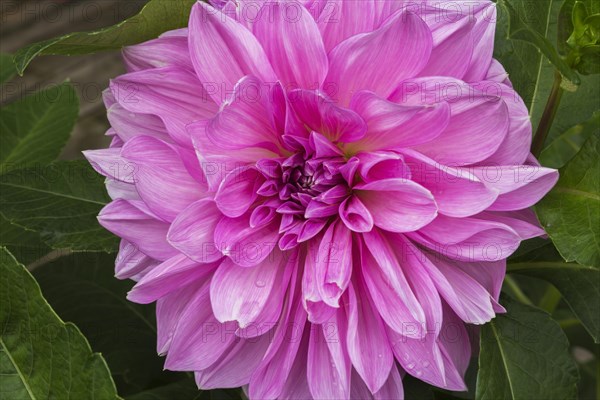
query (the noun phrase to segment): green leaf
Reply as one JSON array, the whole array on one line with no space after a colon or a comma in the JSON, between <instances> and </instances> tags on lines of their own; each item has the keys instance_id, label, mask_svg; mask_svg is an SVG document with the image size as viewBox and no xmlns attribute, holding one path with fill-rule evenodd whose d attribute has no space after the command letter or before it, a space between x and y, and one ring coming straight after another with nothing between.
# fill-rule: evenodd
<instances>
[{"instance_id":1,"label":"green leaf","mask_svg":"<svg viewBox=\"0 0 600 400\"><path fill-rule=\"evenodd\" d=\"M42 241L40 235L33 231L29 231L17 225L13 224L0 214L0 221L2 228L0 239L0 246L6 247L16 258L27 264L39 259L50 252L51 248Z\"/></svg>"},{"instance_id":2,"label":"green leaf","mask_svg":"<svg viewBox=\"0 0 600 400\"><path fill-rule=\"evenodd\" d=\"M88 339L95 351L101 351L109 366L121 394L135 393L148 387L152 381L160 379L163 374L163 359L156 354L156 334L155 311L153 306L135 304L126 299L127 292L131 289L132 282L119 280L114 277L115 256L102 253L77 253L58 259L34 270L34 275L50 305L63 318L75 323Z\"/></svg>"},{"instance_id":3,"label":"green leaf","mask_svg":"<svg viewBox=\"0 0 600 400\"><path fill-rule=\"evenodd\" d=\"M575 399L577 391L576 385L579 378L577 367L568 350L569 346L568 340L558 324L544 311L522 304L505 296L501 302L507 309L507 314L501 314L482 327L480 344L479 367L476 396L477 400L528 400L532 399L563 400Z\"/></svg>"},{"instance_id":4,"label":"green leaf","mask_svg":"<svg viewBox=\"0 0 600 400\"><path fill-rule=\"evenodd\" d=\"M36 93L0 109L0 128L2 132L0 136L0 172L4 173L9 170L20 169L28 165L40 164L45 165L55 160L58 156L69 137L78 115L78 99L74 89L69 83L65 83Z\"/></svg>"},{"instance_id":5,"label":"green leaf","mask_svg":"<svg viewBox=\"0 0 600 400\"><path fill-rule=\"evenodd\" d=\"M0 210L9 221L23 227L40 233L44 241L54 248L67 248L77 251L115 251L118 247L117 238L100 226L96 218L101 208L110 201L104 185L104 177L98 175L86 161L63 161L44 167L29 168L10 172L0 176Z\"/></svg>"},{"instance_id":6,"label":"green leaf","mask_svg":"<svg viewBox=\"0 0 600 400\"><path fill-rule=\"evenodd\" d=\"M565 167L560 170L561 176L556 186L536 207L537 214L546 231L565 260L570 262L574 261L582 265L600 266L600 165L598 161L600 156L600 142L597 136L592 135L584 145L582 149Z\"/></svg>"},{"instance_id":7,"label":"green leaf","mask_svg":"<svg viewBox=\"0 0 600 400\"><path fill-rule=\"evenodd\" d=\"M509 39L509 13L502 7L498 7L498 17L494 50L494 57L499 60L508 72L513 85L531 111L534 105L544 107L545 99L540 100L540 89L545 79L542 73L543 58L540 52L532 50L531 44L518 40ZM551 1L535 2L520 0L513 0L511 4L528 23L529 27L543 37L547 37L552 19Z\"/></svg>"},{"instance_id":8,"label":"green leaf","mask_svg":"<svg viewBox=\"0 0 600 400\"><path fill-rule=\"evenodd\" d=\"M581 148L588 138L594 134L597 135L600 133L600 111L595 113L592 119L576 125L568 130L553 141L542 152L539 159L544 166L554 168L561 168L574 157Z\"/></svg>"},{"instance_id":9,"label":"green leaf","mask_svg":"<svg viewBox=\"0 0 600 400\"><path fill-rule=\"evenodd\" d=\"M205 392L199 391L193 379L185 379L166 385L141 392L131 396L126 397L126 400L171 400L175 399L180 400L204 400L205 396Z\"/></svg>"},{"instance_id":10,"label":"green leaf","mask_svg":"<svg viewBox=\"0 0 600 400\"><path fill-rule=\"evenodd\" d=\"M15 63L18 72L21 76L32 59L40 55L77 55L88 54L102 51L119 49L125 46L132 45L152 39L167 31L187 26L190 10L196 0L150 0L138 14L116 25L96 31L72 33L59 37L33 44L19 50L15 55Z\"/></svg>"},{"instance_id":11,"label":"green leaf","mask_svg":"<svg viewBox=\"0 0 600 400\"><path fill-rule=\"evenodd\" d=\"M12 55L4 53L0 53L0 85L10 80L16 73L15 65L14 64Z\"/></svg>"},{"instance_id":12,"label":"green leaf","mask_svg":"<svg viewBox=\"0 0 600 400\"><path fill-rule=\"evenodd\" d=\"M0 398L7 399L110 399L117 399L116 390L105 362L100 354L94 354L85 338L74 324L63 322L54 312L42 296L38 285L23 265L19 264L5 248L0 248L0 304L1 347L0 352Z\"/></svg>"},{"instance_id":13,"label":"green leaf","mask_svg":"<svg viewBox=\"0 0 600 400\"><path fill-rule=\"evenodd\" d=\"M532 27L522 19L518 12L511 3L518 0L500 0L499 4L504 7L508 15L508 37L513 40L517 40L525 42L535 46L556 68L562 75L572 83L576 85L580 84L580 79L576 72L570 68L568 64L562 59L553 45L546 37L546 35L542 34L536 29ZM536 7L537 3L531 6Z\"/></svg>"},{"instance_id":14,"label":"green leaf","mask_svg":"<svg viewBox=\"0 0 600 400\"><path fill-rule=\"evenodd\" d=\"M600 343L600 269L573 264L557 262L539 262L537 263L530 263L508 264L508 271L546 280L556 287L566 302L594 339L596 343Z\"/></svg>"}]
</instances>

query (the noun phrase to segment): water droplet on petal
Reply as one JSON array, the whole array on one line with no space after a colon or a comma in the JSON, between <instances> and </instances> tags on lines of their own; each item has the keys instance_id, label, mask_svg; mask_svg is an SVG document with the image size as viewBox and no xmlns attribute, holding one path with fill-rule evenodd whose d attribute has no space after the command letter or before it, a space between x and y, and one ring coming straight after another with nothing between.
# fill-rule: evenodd
<instances>
[{"instance_id":1,"label":"water droplet on petal","mask_svg":"<svg viewBox=\"0 0 600 400\"><path fill-rule=\"evenodd\" d=\"M410 363L407 365L407 369L412 369L416 366L415 365L414 363Z\"/></svg>"},{"instance_id":2,"label":"water droplet on petal","mask_svg":"<svg viewBox=\"0 0 600 400\"><path fill-rule=\"evenodd\" d=\"M427 361L424 361L422 364L424 368L428 368L430 365L431 364Z\"/></svg>"},{"instance_id":3,"label":"water droplet on petal","mask_svg":"<svg viewBox=\"0 0 600 400\"><path fill-rule=\"evenodd\" d=\"M423 375L422 371L416 371L415 374L417 377L421 377Z\"/></svg>"}]
</instances>

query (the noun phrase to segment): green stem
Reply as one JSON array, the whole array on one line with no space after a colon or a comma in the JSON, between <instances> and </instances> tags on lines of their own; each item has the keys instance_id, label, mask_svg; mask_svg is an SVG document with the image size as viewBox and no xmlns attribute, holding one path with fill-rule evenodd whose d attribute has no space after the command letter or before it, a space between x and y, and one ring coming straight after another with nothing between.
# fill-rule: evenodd
<instances>
[{"instance_id":1,"label":"green stem","mask_svg":"<svg viewBox=\"0 0 600 400\"><path fill-rule=\"evenodd\" d=\"M576 326L581 324L580 320L579 320L575 318L567 318L569 319L557 320L557 321L563 330L569 328L573 326Z\"/></svg>"},{"instance_id":2,"label":"green stem","mask_svg":"<svg viewBox=\"0 0 600 400\"><path fill-rule=\"evenodd\" d=\"M562 77L559 72L555 72L555 77L552 89L535 135L533 141L532 148L532 152L534 156L538 157L542 150L553 123L558 110L564 91L561 86L562 82Z\"/></svg>"},{"instance_id":3,"label":"green stem","mask_svg":"<svg viewBox=\"0 0 600 400\"><path fill-rule=\"evenodd\" d=\"M504 281L507 285L507 286L511 291L516 298L523 303L529 305L533 305L532 301L528 298L526 294L522 291L518 284L514 279L513 277L507 275Z\"/></svg>"},{"instance_id":4,"label":"green stem","mask_svg":"<svg viewBox=\"0 0 600 400\"><path fill-rule=\"evenodd\" d=\"M558 305L562 297L560 292L552 285L548 285L548 286L540 302L539 307L551 314L552 314Z\"/></svg>"}]
</instances>

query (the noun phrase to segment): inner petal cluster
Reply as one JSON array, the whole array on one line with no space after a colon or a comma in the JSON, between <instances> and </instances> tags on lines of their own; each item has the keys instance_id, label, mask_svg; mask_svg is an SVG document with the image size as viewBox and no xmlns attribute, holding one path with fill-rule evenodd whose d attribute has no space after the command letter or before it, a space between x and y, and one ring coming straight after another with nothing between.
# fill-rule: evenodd
<instances>
[{"instance_id":1,"label":"inner petal cluster","mask_svg":"<svg viewBox=\"0 0 600 400\"><path fill-rule=\"evenodd\" d=\"M266 180L257 190L257 194L266 198L264 203L254 210L252 220L255 224L278 213L281 217L279 247L283 250L291 249L317 235L337 213L340 205L350 192L349 184L341 172L347 169L346 160L340 150L324 136L313 131L308 138L288 137L286 147L295 150L290 156L277 159L262 159L257 164L257 168Z\"/></svg>"}]
</instances>

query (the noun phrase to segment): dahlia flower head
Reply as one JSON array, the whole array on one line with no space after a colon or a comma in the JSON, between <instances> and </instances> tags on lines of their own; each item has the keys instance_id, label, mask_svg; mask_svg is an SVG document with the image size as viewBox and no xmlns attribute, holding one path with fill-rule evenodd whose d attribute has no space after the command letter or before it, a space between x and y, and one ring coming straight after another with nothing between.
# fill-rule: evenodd
<instances>
[{"instance_id":1,"label":"dahlia flower head","mask_svg":"<svg viewBox=\"0 0 600 400\"><path fill-rule=\"evenodd\" d=\"M96 170L107 177L106 185L112 200L99 214L99 223L122 239L115 276L137 281L127 298L138 303L156 302L158 354L166 355L165 369L194 372L200 389L243 387L250 399L403 399L402 378L408 374L438 387L456 391L467 390L463 378L477 340L467 331L467 324L482 325L504 310L498 301L507 258L524 239L545 235L530 208L557 182L557 171L541 167L529 151L532 133L527 107L513 89L504 68L492 58L496 12L492 1L316 0L295 1L233 0L194 4L187 28L166 32L161 37L123 50L128 73L114 79L105 93L112 142L109 148L84 152Z\"/></svg>"}]
</instances>

